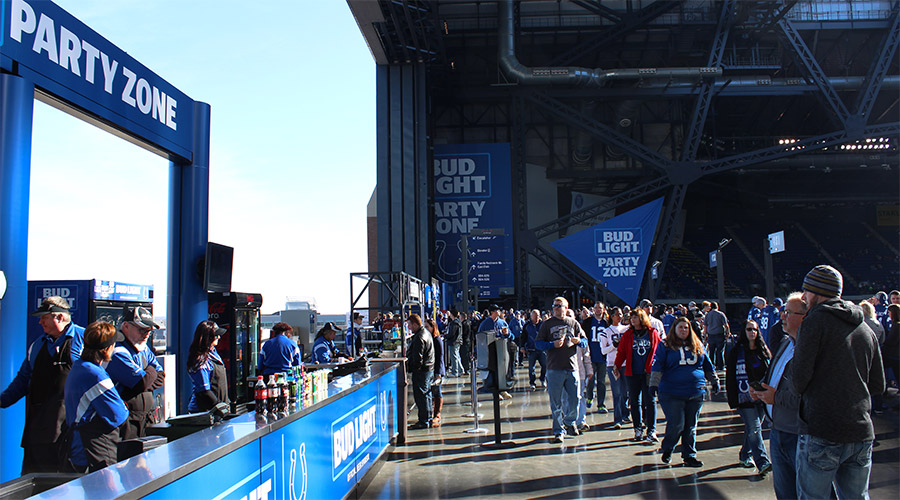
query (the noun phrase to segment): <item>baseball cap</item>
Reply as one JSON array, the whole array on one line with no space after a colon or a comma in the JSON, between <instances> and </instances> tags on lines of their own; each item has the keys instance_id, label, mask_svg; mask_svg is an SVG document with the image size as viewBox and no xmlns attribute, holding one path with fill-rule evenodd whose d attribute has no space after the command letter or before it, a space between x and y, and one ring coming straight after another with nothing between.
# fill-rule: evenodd
<instances>
[{"instance_id":1,"label":"baseball cap","mask_svg":"<svg viewBox=\"0 0 900 500\"><path fill-rule=\"evenodd\" d=\"M639 305L640 308L649 307L653 305L651 300L644 298L646 299L642 299Z\"/></svg>"},{"instance_id":2,"label":"baseball cap","mask_svg":"<svg viewBox=\"0 0 900 500\"><path fill-rule=\"evenodd\" d=\"M337 332L341 331L340 329L335 326L333 322L326 322L323 326L322 331L327 333L328 332Z\"/></svg>"},{"instance_id":3,"label":"baseball cap","mask_svg":"<svg viewBox=\"0 0 900 500\"><path fill-rule=\"evenodd\" d=\"M160 326L154 322L150 311L143 307L138 306L134 307L126 307L124 311L123 321L132 323L139 328L156 329L160 328Z\"/></svg>"},{"instance_id":4,"label":"baseball cap","mask_svg":"<svg viewBox=\"0 0 900 500\"><path fill-rule=\"evenodd\" d=\"M498 311L501 309L499 305L495 304L490 304L487 309L488 309L489 312Z\"/></svg>"}]
</instances>

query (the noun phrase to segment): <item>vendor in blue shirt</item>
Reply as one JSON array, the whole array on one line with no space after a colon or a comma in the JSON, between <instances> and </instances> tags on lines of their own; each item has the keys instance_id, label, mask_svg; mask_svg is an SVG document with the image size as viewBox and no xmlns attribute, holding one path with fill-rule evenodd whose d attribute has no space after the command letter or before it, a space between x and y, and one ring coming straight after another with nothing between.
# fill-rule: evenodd
<instances>
[{"instance_id":1,"label":"vendor in blue shirt","mask_svg":"<svg viewBox=\"0 0 900 500\"><path fill-rule=\"evenodd\" d=\"M312 352L312 363L337 363L340 355L334 343L334 339L339 329L331 322L326 322L324 326L317 332L313 345Z\"/></svg>"},{"instance_id":2,"label":"vendor in blue shirt","mask_svg":"<svg viewBox=\"0 0 900 500\"><path fill-rule=\"evenodd\" d=\"M65 418L63 389L73 362L79 359L82 352L84 328L72 323L68 302L58 295L44 298L39 308L30 314L37 317L45 334L32 343L18 372L10 384L0 395L0 408L7 408L26 396L25 421L21 445L24 449L22 474L45 472L58 472L58 452L55 443L61 434Z\"/></svg>"},{"instance_id":3,"label":"vendor in blue shirt","mask_svg":"<svg viewBox=\"0 0 900 500\"><path fill-rule=\"evenodd\" d=\"M290 372L293 367L300 366L300 350L296 342L291 339L292 327L283 321L272 326L270 338L263 345L259 354L257 374L267 377L272 374Z\"/></svg>"},{"instance_id":4,"label":"vendor in blue shirt","mask_svg":"<svg viewBox=\"0 0 900 500\"><path fill-rule=\"evenodd\" d=\"M229 402L228 396L227 377L223 361L215 349L220 337L228 331L220 327L215 323L208 320L200 323L195 331L194 337L189 349L187 364L188 374L193 384L192 393L188 408L188 412L195 412L208 411L221 402Z\"/></svg>"},{"instance_id":5,"label":"vendor in blue shirt","mask_svg":"<svg viewBox=\"0 0 900 500\"><path fill-rule=\"evenodd\" d=\"M111 323L97 321L88 326L84 333L84 346L81 358L75 361L65 384L65 399L66 421L69 431L69 462L75 472L93 472L117 462L117 445L120 440L118 427L125 422L129 414L128 409L102 365L111 360L117 331Z\"/></svg>"},{"instance_id":6,"label":"vendor in blue shirt","mask_svg":"<svg viewBox=\"0 0 900 500\"><path fill-rule=\"evenodd\" d=\"M116 345L106 370L129 410L129 418L120 430L121 438L125 440L146 436L146 426L153 423L151 414L155 408L153 391L163 386L166 376L152 349L147 344L152 330L160 328L153 320L149 309L138 307L126 307L120 328L123 338Z\"/></svg>"}]
</instances>

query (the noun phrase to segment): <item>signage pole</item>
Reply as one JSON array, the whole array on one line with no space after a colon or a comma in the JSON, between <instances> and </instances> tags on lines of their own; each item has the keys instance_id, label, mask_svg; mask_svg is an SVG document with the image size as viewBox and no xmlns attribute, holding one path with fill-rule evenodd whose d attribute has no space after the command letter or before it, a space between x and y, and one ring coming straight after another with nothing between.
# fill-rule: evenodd
<instances>
[{"instance_id":1,"label":"signage pole","mask_svg":"<svg viewBox=\"0 0 900 500\"><path fill-rule=\"evenodd\" d=\"M775 299L774 284L774 277L773 262L769 239L768 237L764 239L764 262L766 286L766 296L767 302L771 303Z\"/></svg>"},{"instance_id":2,"label":"signage pole","mask_svg":"<svg viewBox=\"0 0 900 500\"><path fill-rule=\"evenodd\" d=\"M719 304L719 310L724 314L726 314L725 296L724 269L722 257L723 252L721 248L716 250L717 285L717 293Z\"/></svg>"},{"instance_id":3,"label":"signage pole","mask_svg":"<svg viewBox=\"0 0 900 500\"><path fill-rule=\"evenodd\" d=\"M479 427L478 418L482 416L478 413L477 409L478 405L476 388L477 384L477 377L476 360L474 354L474 333L473 331L470 353L470 390L471 404L472 412L461 415L464 417L474 417L473 427L464 431L467 433L486 433L487 430ZM469 304L468 249L468 235L464 234L461 237L462 286L463 309L468 313L469 309Z\"/></svg>"}]
</instances>

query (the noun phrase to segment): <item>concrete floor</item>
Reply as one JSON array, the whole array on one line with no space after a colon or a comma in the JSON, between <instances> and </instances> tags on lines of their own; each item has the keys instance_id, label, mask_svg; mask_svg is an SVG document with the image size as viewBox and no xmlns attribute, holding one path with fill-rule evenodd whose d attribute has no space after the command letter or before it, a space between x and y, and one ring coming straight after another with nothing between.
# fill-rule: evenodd
<instances>
[{"instance_id":1,"label":"concrete floor","mask_svg":"<svg viewBox=\"0 0 900 500\"><path fill-rule=\"evenodd\" d=\"M470 411L467 379L449 378L444 385L445 398L443 425L439 428L409 431L407 443L389 450L385 462L359 494L361 498L391 499L400 498L464 498L468 497L545 498L633 497L656 498L742 498L763 499L774 498L771 475L761 479L754 469L746 469L737 465L743 427L737 414L729 409L723 392L704 404L698 429L698 458L704 462L704 467L695 469L682 466L678 444L670 465L662 464L657 445L630 442L633 428L611 429L612 414L589 413L586 421L593 428L580 436L566 439L563 444L551 444L548 395L540 387L534 392L518 386L513 392L514 398L501 402L502 441L512 447L495 450L481 444L494 442L493 406L488 395L479 395L480 427L487 429L487 434L471 434L464 431L473 427L473 419L460 416ZM876 419L877 438L873 456L874 465L870 483L870 496L874 499L900 499L900 448L896 392L889 402L896 406ZM664 413L659 409L657 430L661 440L665 430ZM519 369L518 380L527 382L527 372ZM409 416L412 422L416 421L414 409ZM606 406L611 407L609 391Z\"/></svg>"}]
</instances>

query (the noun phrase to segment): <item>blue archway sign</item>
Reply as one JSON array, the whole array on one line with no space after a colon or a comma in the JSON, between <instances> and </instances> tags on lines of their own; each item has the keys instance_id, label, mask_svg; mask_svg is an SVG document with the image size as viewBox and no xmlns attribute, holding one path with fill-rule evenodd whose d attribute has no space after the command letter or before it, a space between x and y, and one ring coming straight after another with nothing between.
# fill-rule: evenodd
<instances>
[{"instance_id":1,"label":"blue archway sign","mask_svg":"<svg viewBox=\"0 0 900 500\"><path fill-rule=\"evenodd\" d=\"M662 197L651 202L574 234L550 243L555 249L628 304L633 305L637 302L638 295L654 237L663 201Z\"/></svg>"},{"instance_id":2,"label":"blue archway sign","mask_svg":"<svg viewBox=\"0 0 900 500\"><path fill-rule=\"evenodd\" d=\"M6 388L17 372L26 352L25 337L27 314L35 306L27 303L27 253L33 107L36 98L169 159L169 209L167 326L179 361L186 359L194 327L207 317L207 298L199 278L195 275L196 263L204 255L208 234L209 139L210 105L193 100L54 3L46 0L0 0L0 269L7 275L8 287L0 316L0 390ZM19 477L22 458L19 441L24 424L24 401L0 411L0 482ZM181 372L178 391L179 409L185 407L191 381Z\"/></svg>"}]
</instances>

